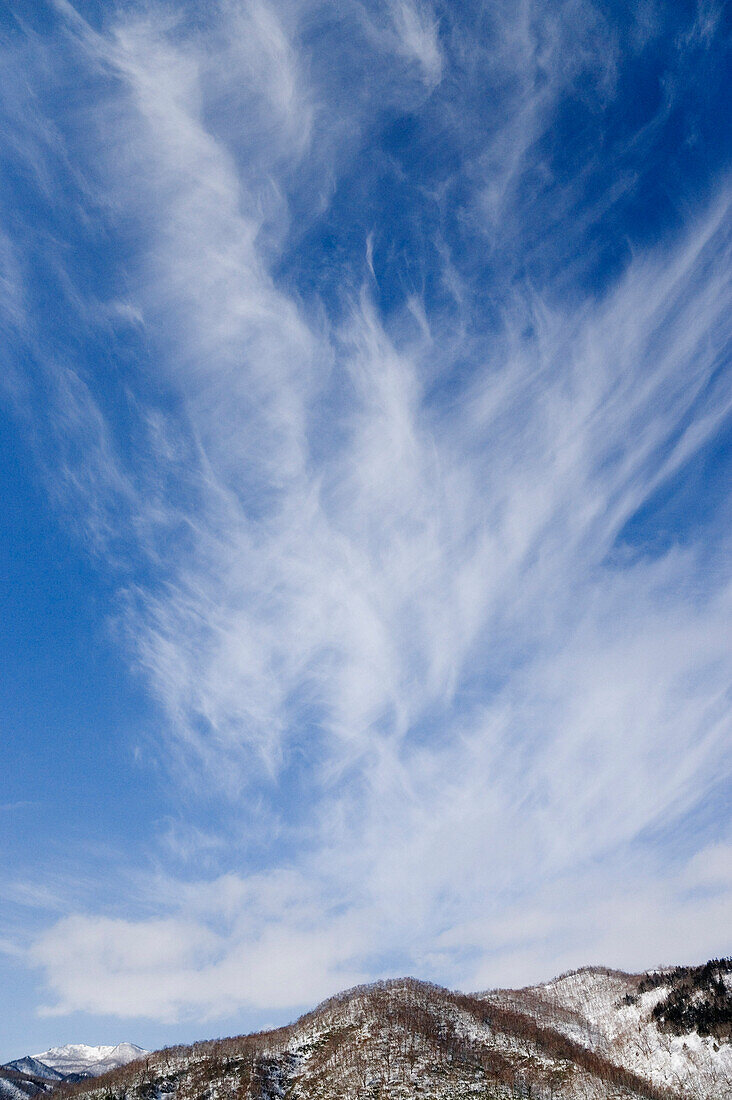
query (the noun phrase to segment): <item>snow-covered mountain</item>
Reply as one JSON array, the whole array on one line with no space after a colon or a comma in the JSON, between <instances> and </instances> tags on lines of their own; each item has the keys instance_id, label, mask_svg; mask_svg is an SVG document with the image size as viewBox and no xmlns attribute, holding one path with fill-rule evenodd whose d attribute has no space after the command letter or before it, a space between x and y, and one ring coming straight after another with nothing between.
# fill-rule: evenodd
<instances>
[{"instance_id":1,"label":"snow-covered mountain","mask_svg":"<svg viewBox=\"0 0 732 1100\"><path fill-rule=\"evenodd\" d=\"M519 1097L535 1100L732 1100L732 960L715 960L703 966L668 968L634 975L598 967L571 972L540 986L467 995L408 978L359 987L332 998L291 1025L274 1031L171 1048L148 1055L128 1043L115 1048L63 1047L44 1052L36 1060L56 1070L84 1065L87 1078L58 1083L8 1067L0 1067L0 1100L26 1100L60 1086L65 1100L509 1100ZM98 1076L114 1060L117 1066Z\"/></svg>"},{"instance_id":2,"label":"snow-covered mountain","mask_svg":"<svg viewBox=\"0 0 732 1100\"><path fill-rule=\"evenodd\" d=\"M13 1070L25 1075L51 1081L56 1081L64 1080L66 1075L54 1068L31 1056L27 1056L9 1063L5 1068Z\"/></svg>"},{"instance_id":3,"label":"snow-covered mountain","mask_svg":"<svg viewBox=\"0 0 732 1100\"><path fill-rule=\"evenodd\" d=\"M732 960L717 960L703 967L685 967L632 975L597 967L577 971L540 986L467 995L408 978L356 988L333 998L286 1028L254 1035L205 1042L161 1051L99 1079L87 1079L67 1089L69 1100L317 1100L509 1100L518 1096L535 1100L732 1100L732 1002L730 986Z\"/></svg>"},{"instance_id":4,"label":"snow-covered mountain","mask_svg":"<svg viewBox=\"0 0 732 1100\"><path fill-rule=\"evenodd\" d=\"M52 1048L37 1055L27 1056L0 1066L0 1100L29 1100L51 1090L62 1083L68 1086L83 1079L101 1076L129 1064L149 1052L131 1043L123 1043L115 1046L102 1046L96 1047L78 1044Z\"/></svg>"},{"instance_id":5,"label":"snow-covered mountain","mask_svg":"<svg viewBox=\"0 0 732 1100\"><path fill-rule=\"evenodd\" d=\"M51 1048L46 1051L31 1056L32 1060L65 1076L72 1074L82 1074L97 1076L127 1064L147 1054L147 1050L130 1043L121 1043L114 1046L89 1046L82 1044L69 1044L64 1046Z\"/></svg>"},{"instance_id":6,"label":"snow-covered mountain","mask_svg":"<svg viewBox=\"0 0 732 1100\"><path fill-rule=\"evenodd\" d=\"M560 1033L614 1063L687 1100L732 1100L732 963L728 960L715 960L702 967L664 968L636 976L603 968L587 968L566 974L547 984L516 991L495 991L482 995L485 1000L510 1007L538 1021L547 1022Z\"/></svg>"}]
</instances>

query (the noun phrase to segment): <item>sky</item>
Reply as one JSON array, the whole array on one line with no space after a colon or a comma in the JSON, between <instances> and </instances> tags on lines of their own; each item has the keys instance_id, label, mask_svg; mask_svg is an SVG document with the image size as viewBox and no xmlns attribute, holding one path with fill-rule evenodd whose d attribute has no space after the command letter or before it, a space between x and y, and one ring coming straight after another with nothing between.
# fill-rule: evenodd
<instances>
[{"instance_id":1,"label":"sky","mask_svg":"<svg viewBox=\"0 0 732 1100\"><path fill-rule=\"evenodd\" d=\"M730 821L730 577L732 134L729 8L720 0L197 0L18 0L0 5L0 593L0 1061L67 1042L167 1044L281 1024L340 988L404 973L466 990L537 982L586 963L633 969L700 961L732 951L732 827Z\"/></svg>"}]
</instances>

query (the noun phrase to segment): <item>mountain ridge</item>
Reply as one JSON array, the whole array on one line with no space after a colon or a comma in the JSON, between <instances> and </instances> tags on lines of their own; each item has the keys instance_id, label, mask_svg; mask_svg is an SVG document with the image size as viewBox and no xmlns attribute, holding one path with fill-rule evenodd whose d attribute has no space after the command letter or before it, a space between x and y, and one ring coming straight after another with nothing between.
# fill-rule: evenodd
<instances>
[{"instance_id":1,"label":"mountain ridge","mask_svg":"<svg viewBox=\"0 0 732 1100\"><path fill-rule=\"evenodd\" d=\"M146 1049L124 1042L113 1046L90 1046L83 1044L69 1044L65 1046L55 1047L36 1055L27 1055L0 1066L0 1100L22 1100L50 1090L62 1083L68 1085L90 1077L99 1077L149 1053Z\"/></svg>"},{"instance_id":2,"label":"mountain ridge","mask_svg":"<svg viewBox=\"0 0 732 1100\"><path fill-rule=\"evenodd\" d=\"M129 1042L124 1042L114 1045L91 1046L84 1044L68 1044L64 1046L50 1048L43 1052L29 1056L30 1060L59 1073L65 1076L76 1074L86 1074L97 1076L126 1064L150 1052L145 1049Z\"/></svg>"},{"instance_id":3,"label":"mountain ridge","mask_svg":"<svg viewBox=\"0 0 732 1100\"><path fill-rule=\"evenodd\" d=\"M148 1054L102 1076L54 1086L64 1100L336 1100L506 1100L518 1096L541 1100L732 1100L732 1051L724 1019L731 1014L732 960L713 960L701 967L659 968L634 975L604 967L585 967L539 985L466 994L407 977L352 988L329 998L288 1026L269 1031L173 1047ZM694 1027L696 1006L714 1004L713 1033L701 1034L710 1017L701 1012ZM657 1006L675 1005L677 1023L670 1027Z\"/></svg>"}]
</instances>

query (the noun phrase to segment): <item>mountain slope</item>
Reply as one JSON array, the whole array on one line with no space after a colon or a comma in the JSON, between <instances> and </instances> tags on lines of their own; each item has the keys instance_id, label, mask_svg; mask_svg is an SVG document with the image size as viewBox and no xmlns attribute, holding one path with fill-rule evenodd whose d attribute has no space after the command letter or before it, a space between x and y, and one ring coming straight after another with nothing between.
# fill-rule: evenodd
<instances>
[{"instance_id":1,"label":"mountain slope","mask_svg":"<svg viewBox=\"0 0 732 1100\"><path fill-rule=\"evenodd\" d=\"M0 1100L28 1100L42 1093L51 1091L58 1082L53 1080L18 1071L8 1066L0 1066Z\"/></svg>"},{"instance_id":2,"label":"mountain slope","mask_svg":"<svg viewBox=\"0 0 732 1100\"><path fill-rule=\"evenodd\" d=\"M702 967L667 968L636 976L601 968L586 968L562 976L545 985L514 991L496 991L482 995L486 1000L510 1006L534 1018L550 1022L553 1027L611 1061L687 1098L732 1097L732 1047L729 1042L732 1005L731 987L732 961L714 960Z\"/></svg>"},{"instance_id":3,"label":"mountain slope","mask_svg":"<svg viewBox=\"0 0 732 1100\"><path fill-rule=\"evenodd\" d=\"M53 1048L38 1055L24 1057L0 1066L0 1100L27 1100L50 1091L56 1086L62 1083L68 1086L85 1078L101 1076L117 1069L148 1053L141 1048L129 1043L123 1043L116 1046L93 1047L82 1045L71 1045Z\"/></svg>"},{"instance_id":4,"label":"mountain slope","mask_svg":"<svg viewBox=\"0 0 732 1100\"><path fill-rule=\"evenodd\" d=\"M49 1065L32 1056L27 1056L9 1063L1 1068L14 1070L20 1073L45 1080L58 1082L64 1079L66 1075Z\"/></svg>"},{"instance_id":5,"label":"mountain slope","mask_svg":"<svg viewBox=\"0 0 732 1100\"><path fill-rule=\"evenodd\" d=\"M329 1000L288 1027L254 1035L204 1042L152 1053L101 1077L57 1086L65 1100L336 1100L508 1100L517 1096L539 1100L732 1100L732 1054L725 1022L730 1006L729 961L717 960L703 968L679 968L633 975L601 968L586 968L537 987L464 995L409 978L356 988Z\"/></svg>"},{"instance_id":6,"label":"mountain slope","mask_svg":"<svg viewBox=\"0 0 732 1100\"><path fill-rule=\"evenodd\" d=\"M85 1075L98 1076L127 1064L147 1054L146 1050L130 1043L122 1043L115 1046L89 1046L82 1044L72 1044L53 1048L15 1063L18 1067L21 1061L35 1062L62 1076L75 1075Z\"/></svg>"}]
</instances>

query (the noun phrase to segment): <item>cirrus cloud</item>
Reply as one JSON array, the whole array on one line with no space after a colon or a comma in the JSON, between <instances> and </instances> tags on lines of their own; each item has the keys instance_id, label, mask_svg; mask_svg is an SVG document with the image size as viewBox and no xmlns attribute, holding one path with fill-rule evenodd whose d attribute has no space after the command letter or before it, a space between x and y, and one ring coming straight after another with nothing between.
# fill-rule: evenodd
<instances>
[{"instance_id":1,"label":"cirrus cloud","mask_svg":"<svg viewBox=\"0 0 732 1100\"><path fill-rule=\"evenodd\" d=\"M29 951L56 999L45 1010L175 1019L299 1005L395 967L470 986L525 979L591 960L630 966L713 951L730 892L703 890L718 851L702 836L677 849L663 836L692 817L729 765L729 579L724 570L728 516L674 517L662 538L652 518L721 437L732 402L725 366L730 342L730 189L724 176L683 225L605 265L594 230L637 183L652 124L637 135L638 157L596 197L597 143L577 147L569 169L552 143L552 127L582 108L603 121L613 108L628 45L592 4L489 5L479 42L471 17L408 3L344 9L336 23L319 3L218 4L193 24L164 5L130 6L94 29L60 1L65 58L52 64L42 43L29 50L40 99L65 65L77 66L97 91L92 104L58 119L80 209L117 248L106 299L49 243L72 321L51 354L30 293L10 295L15 327L23 301L25 359L15 375L44 393L50 481L88 532L117 588L117 618L129 657L160 706L161 724L149 741L192 807L186 842L173 845L181 867L138 874L148 914L71 911L39 936ZM110 381L92 355L78 363L70 353L82 337L98 341L101 322L120 358ZM347 79L353 42L366 54L374 80ZM43 172L63 172L49 146ZM561 272L567 246L582 262ZM330 64L334 33L345 60ZM204 846L212 873L196 870ZM479 90L495 96L494 118Z\"/></svg>"}]
</instances>

